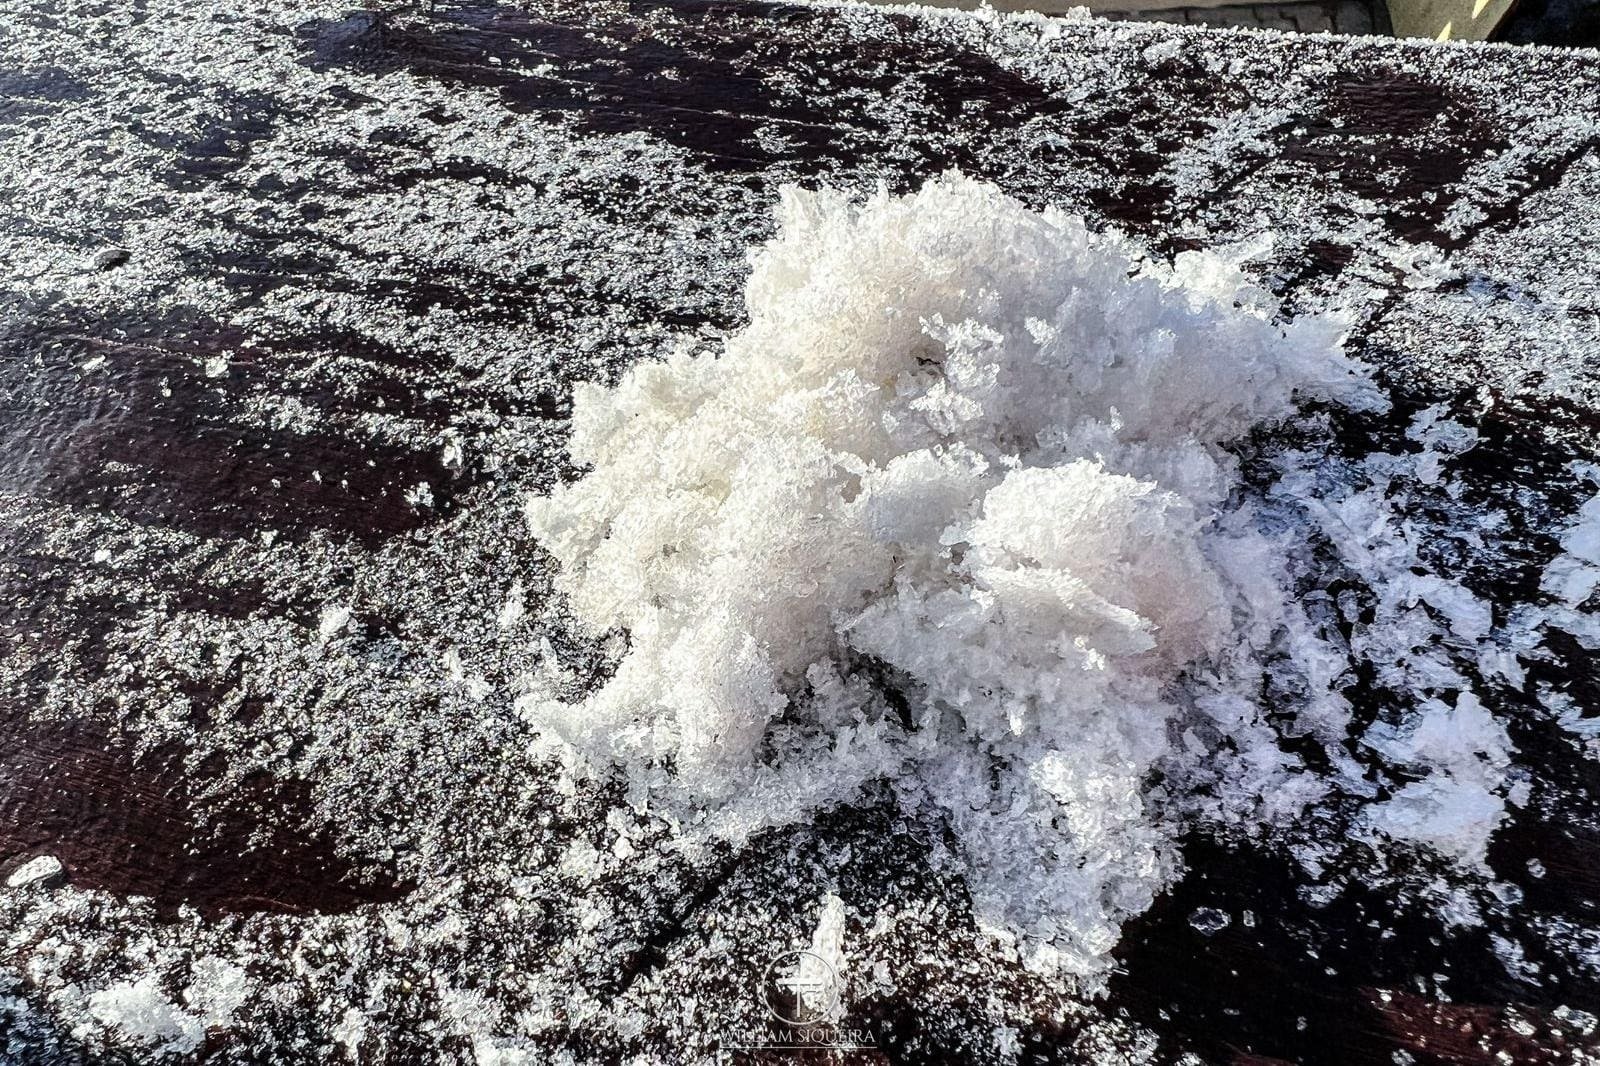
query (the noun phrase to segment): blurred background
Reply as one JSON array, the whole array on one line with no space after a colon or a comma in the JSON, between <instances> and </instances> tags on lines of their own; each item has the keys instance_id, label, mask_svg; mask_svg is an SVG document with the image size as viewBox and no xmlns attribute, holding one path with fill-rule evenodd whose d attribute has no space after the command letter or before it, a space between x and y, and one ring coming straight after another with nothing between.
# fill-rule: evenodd
<instances>
[{"instance_id":1,"label":"blurred background","mask_svg":"<svg viewBox=\"0 0 1600 1066\"><path fill-rule=\"evenodd\" d=\"M1262 28L1293 32L1410 37L1444 40L1494 41L1567 47L1600 47L1600 0L1282 0L1278 2L1239 3L1234 0L1086 0L989 0L996 9L1060 13L1085 5L1097 16L1116 19ZM921 0L939 6L977 6L977 0Z\"/></svg>"}]
</instances>

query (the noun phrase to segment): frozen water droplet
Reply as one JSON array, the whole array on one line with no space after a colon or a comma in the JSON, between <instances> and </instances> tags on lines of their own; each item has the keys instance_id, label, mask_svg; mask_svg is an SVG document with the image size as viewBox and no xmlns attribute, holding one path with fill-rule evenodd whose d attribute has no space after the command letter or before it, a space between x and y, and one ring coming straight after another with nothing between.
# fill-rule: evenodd
<instances>
[{"instance_id":1,"label":"frozen water droplet","mask_svg":"<svg viewBox=\"0 0 1600 1066\"><path fill-rule=\"evenodd\" d=\"M1189 920L1191 926L1205 936L1212 936L1228 926L1231 922L1230 917L1224 912L1215 908L1202 907L1194 910L1191 914Z\"/></svg>"}]
</instances>

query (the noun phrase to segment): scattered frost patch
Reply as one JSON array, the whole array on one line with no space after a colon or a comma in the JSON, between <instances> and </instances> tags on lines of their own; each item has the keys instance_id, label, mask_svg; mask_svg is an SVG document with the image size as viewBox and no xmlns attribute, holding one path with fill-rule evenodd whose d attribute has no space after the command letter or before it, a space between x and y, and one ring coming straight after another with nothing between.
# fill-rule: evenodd
<instances>
[{"instance_id":1,"label":"scattered frost patch","mask_svg":"<svg viewBox=\"0 0 1600 1066\"><path fill-rule=\"evenodd\" d=\"M1418 414L1408 431L1409 438L1423 445L1423 454L1416 460L1415 473L1417 480L1426 485L1439 484L1443 462L1474 448L1478 441L1477 432L1471 428L1443 417L1447 405L1440 404L1428 408Z\"/></svg>"},{"instance_id":2,"label":"scattered frost patch","mask_svg":"<svg viewBox=\"0 0 1600 1066\"><path fill-rule=\"evenodd\" d=\"M248 999L251 991L251 983L245 970L240 966L219 957L207 956L194 963L192 979L183 996L187 1007L198 1015L207 1027L224 1027L232 1024L236 1014Z\"/></svg>"},{"instance_id":3,"label":"scattered frost patch","mask_svg":"<svg viewBox=\"0 0 1600 1066\"><path fill-rule=\"evenodd\" d=\"M156 977L148 975L138 980L121 982L90 995L87 1005L90 1015L103 1026L116 1030L129 1041L157 1053L186 1054L198 1048L204 1037L204 1023L185 1012L165 996Z\"/></svg>"},{"instance_id":4,"label":"scattered frost patch","mask_svg":"<svg viewBox=\"0 0 1600 1066\"><path fill-rule=\"evenodd\" d=\"M134 1045L153 1058L186 1055L198 1050L210 1030L230 1028L250 998L254 985L243 966L216 955L201 955L190 964L188 981L177 997L168 996L159 972L148 970L84 995L72 987L62 991L64 997L80 1004L83 1009L75 1028L81 1039Z\"/></svg>"},{"instance_id":5,"label":"scattered frost patch","mask_svg":"<svg viewBox=\"0 0 1600 1066\"><path fill-rule=\"evenodd\" d=\"M785 193L778 237L754 256L746 299L751 324L717 351L688 349L630 370L614 388L578 388L570 453L593 473L527 505L530 527L563 568L557 587L590 632L629 634L613 679L580 700L536 689L521 710L596 763L622 766L635 808L664 817L688 850L794 822L887 783L904 807L952 831L980 921L1041 970L1098 975L1126 917L1144 910L1177 871L1176 835L1201 823L1284 825L1339 788L1374 798L1340 744L1351 718L1342 694L1356 652L1394 664L1411 692L1466 685L1442 652L1405 656L1447 630L1458 644L1489 637L1488 609L1454 581L1423 571L1381 492L1320 485L1315 459L1290 456L1267 498L1245 490L1237 449L1253 431L1298 418L1302 399L1378 410L1386 401L1340 348L1341 322L1324 317L1284 322L1271 298L1220 255L1186 252L1170 267L1056 209L1037 214L985 184L948 176L905 198L880 194L858 207L836 192ZM1393 764L1432 772L1373 812L1369 826L1473 863L1503 812L1505 736L1469 694L1450 712L1427 704L1366 744ZM1302 597L1315 533L1375 587L1382 610L1356 649L1308 614ZM1435 460L1472 446L1469 432L1429 411L1413 428L1425 455L1404 459L1414 480L1438 480ZM1313 736L1343 774L1313 775L1283 740Z\"/></svg>"}]
</instances>

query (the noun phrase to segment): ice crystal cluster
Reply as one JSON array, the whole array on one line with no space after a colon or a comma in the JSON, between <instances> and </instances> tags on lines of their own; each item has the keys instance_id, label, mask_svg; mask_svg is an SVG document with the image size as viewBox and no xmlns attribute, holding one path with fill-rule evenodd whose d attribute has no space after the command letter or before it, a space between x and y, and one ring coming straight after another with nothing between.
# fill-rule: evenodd
<instances>
[{"instance_id":1,"label":"ice crystal cluster","mask_svg":"<svg viewBox=\"0 0 1600 1066\"><path fill-rule=\"evenodd\" d=\"M882 788L952 841L980 920L1039 969L1091 977L1103 970L1124 920L1147 907L1177 870L1176 835L1195 824L1283 824L1326 796L1340 776L1310 772L1281 740L1288 734L1324 744L1337 762L1351 714L1340 689L1353 652L1308 615L1301 598L1309 531L1334 508L1370 506L1366 497L1287 508L1245 487L1236 448L1255 431L1296 417L1304 400L1372 409L1385 400L1341 350L1337 319L1280 320L1274 301L1221 255L1189 252L1168 265L1060 210L1034 211L983 183L948 175L903 198L882 192L861 205L833 191L785 193L776 238L752 256L747 326L719 346L632 367L614 387L584 386L576 394L570 452L591 473L527 505L532 531L562 567L557 587L588 631L628 635L614 677L580 699L546 688L523 699L523 711L594 765L621 767L633 806L664 818L684 844L742 840ZM1382 807L1366 825L1453 849L1442 803L1469 820L1469 841L1499 816L1503 735L1454 744L1483 711L1469 695L1426 708L1368 744L1379 755L1425 765L1403 808ZM1390 615L1398 618L1430 592L1394 584ZM1391 537L1394 570L1407 572L1415 553Z\"/></svg>"}]
</instances>

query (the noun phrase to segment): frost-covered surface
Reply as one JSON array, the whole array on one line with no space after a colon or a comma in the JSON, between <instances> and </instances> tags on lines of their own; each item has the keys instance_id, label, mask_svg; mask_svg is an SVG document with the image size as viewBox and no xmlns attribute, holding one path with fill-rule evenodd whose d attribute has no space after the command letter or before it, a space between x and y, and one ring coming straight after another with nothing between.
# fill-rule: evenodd
<instances>
[{"instance_id":1,"label":"frost-covered surface","mask_svg":"<svg viewBox=\"0 0 1600 1066\"><path fill-rule=\"evenodd\" d=\"M1381 1060L1426 1046L1572 1059L1593 1038L1600 932L1595 927L1593 675L1581 603L1592 456L1596 82L1579 56L1174 29L763 5L440 6L434 18L321 3L13 3L0 13L0 841L6 878L36 856L55 856L62 877L0 889L0 1011L8 1056L26 1062L209 1056L220 1061L697 1062L767 1023L756 989L768 962L809 946L844 972L838 1022L906 1060ZM952 167L1151 251L1204 249L1235 262L1292 315L1349 317L1348 352L1380 370L1389 416L1333 405L1263 434L1197 440L1238 459L1239 494L1265 519L1314 523L1303 571L1264 579L1264 603L1292 588L1310 629L1333 644L1325 722L1345 736L1290 736L1294 716L1257 723L1317 796L1274 792L1300 819L1230 809L1178 812L1249 768L1196 755L1188 734L1151 739L1156 758L1211 770L1122 828L1171 863L1138 884L1172 883L1121 929L1104 998L1034 973L974 920L973 869L933 805L868 788L853 803L687 852L619 778L589 773L526 718L527 701L599 693L634 644L591 642L552 590L555 571L523 524L522 505L579 473L569 468L573 385L614 383L633 364L723 349L745 324L746 251L773 237L780 185L901 193ZM1198 749L1266 752L1267 737L1228 717L1190 733ZM893 691L897 667L853 671L876 694Z\"/></svg>"}]
</instances>

